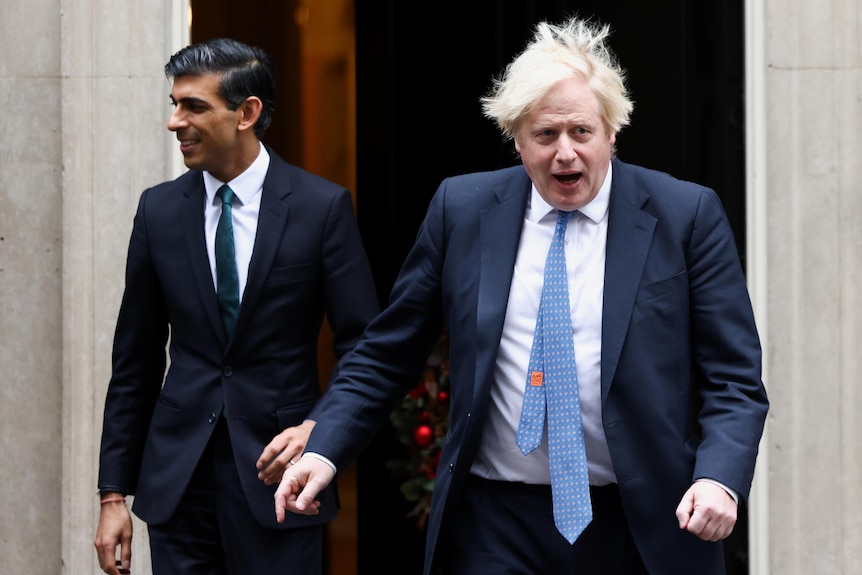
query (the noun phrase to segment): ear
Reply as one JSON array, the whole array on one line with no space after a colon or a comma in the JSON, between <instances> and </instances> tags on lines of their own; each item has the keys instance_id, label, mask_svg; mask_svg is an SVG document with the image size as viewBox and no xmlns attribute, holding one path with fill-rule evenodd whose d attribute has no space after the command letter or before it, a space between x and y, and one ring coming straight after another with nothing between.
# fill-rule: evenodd
<instances>
[{"instance_id":1,"label":"ear","mask_svg":"<svg viewBox=\"0 0 862 575\"><path fill-rule=\"evenodd\" d=\"M255 96L248 96L236 111L238 120L237 129L241 131L251 129L253 129L261 113L263 104L261 100Z\"/></svg>"}]
</instances>

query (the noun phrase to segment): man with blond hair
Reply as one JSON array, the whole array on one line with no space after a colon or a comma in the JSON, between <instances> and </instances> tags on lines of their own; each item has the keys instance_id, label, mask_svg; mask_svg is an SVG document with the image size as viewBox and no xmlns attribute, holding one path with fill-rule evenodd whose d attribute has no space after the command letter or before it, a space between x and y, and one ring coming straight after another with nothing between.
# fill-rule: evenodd
<instances>
[{"instance_id":1,"label":"man with blond hair","mask_svg":"<svg viewBox=\"0 0 862 575\"><path fill-rule=\"evenodd\" d=\"M482 102L486 114L514 144L522 165L449 178L441 182L393 289L389 307L373 321L345 363L321 408L301 461L286 471L275 497L279 521L294 513L315 515L326 509L316 495L361 451L409 388L444 325L450 336L450 426L437 471L428 525L424 573L464 575L536 574L557 575L725 574L722 540L734 530L739 506L748 496L768 406L761 375L762 352L736 244L720 200L712 189L622 161L614 154L617 135L628 123L633 108L623 73L606 45L609 27L575 17L560 25L540 23L530 44L509 65Z\"/></svg>"}]
</instances>

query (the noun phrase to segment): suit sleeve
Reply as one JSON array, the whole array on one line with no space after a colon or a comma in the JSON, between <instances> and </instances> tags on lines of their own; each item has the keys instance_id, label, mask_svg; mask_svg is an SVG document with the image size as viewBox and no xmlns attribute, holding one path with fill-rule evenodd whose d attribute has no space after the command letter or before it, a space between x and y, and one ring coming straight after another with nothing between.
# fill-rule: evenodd
<instances>
[{"instance_id":1,"label":"suit sleeve","mask_svg":"<svg viewBox=\"0 0 862 575\"><path fill-rule=\"evenodd\" d=\"M342 358L356 345L368 324L381 311L369 263L355 217L353 203L349 191L345 189L335 197L329 208L322 250L323 268L323 280L326 316L332 332L332 346L337 362L329 377L330 382L337 376ZM316 408L308 417L316 419Z\"/></svg>"},{"instance_id":2,"label":"suit sleeve","mask_svg":"<svg viewBox=\"0 0 862 575\"><path fill-rule=\"evenodd\" d=\"M112 356L112 375L107 391L101 442L98 487L103 490L134 494L145 440L153 407L159 395L166 365L166 345L168 337L168 323L166 306L150 255L146 213L147 192L143 192L135 217L128 249L124 290L114 336Z\"/></svg>"},{"instance_id":3,"label":"suit sleeve","mask_svg":"<svg viewBox=\"0 0 862 575\"><path fill-rule=\"evenodd\" d=\"M432 347L440 335L443 323L440 299L440 271L444 255L445 220L442 195L438 193L433 200L413 246L409 253L393 286L389 304L369 325L358 345L342 359L338 375L317 407L318 421L309 439L307 450L325 456L341 470L352 461L383 425L394 406L418 381Z\"/></svg>"},{"instance_id":4,"label":"suit sleeve","mask_svg":"<svg viewBox=\"0 0 862 575\"><path fill-rule=\"evenodd\" d=\"M701 440L697 453L693 479L706 478L721 482L746 498L750 488L760 438L762 434L768 407L766 392L761 379L762 367L762 353L749 296L730 227L717 196L711 192L702 194L693 225L687 256L690 275L692 349L698 380L698 398L700 405L696 415Z\"/></svg>"}]
</instances>

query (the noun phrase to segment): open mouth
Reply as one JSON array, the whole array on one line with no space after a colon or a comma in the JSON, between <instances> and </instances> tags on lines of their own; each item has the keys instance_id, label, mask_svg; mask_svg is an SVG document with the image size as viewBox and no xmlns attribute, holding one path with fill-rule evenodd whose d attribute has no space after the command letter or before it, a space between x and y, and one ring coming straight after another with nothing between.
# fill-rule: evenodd
<instances>
[{"instance_id":1,"label":"open mouth","mask_svg":"<svg viewBox=\"0 0 862 575\"><path fill-rule=\"evenodd\" d=\"M564 184L573 184L578 182L582 176L581 173L574 173L572 174L558 174L553 176L559 181Z\"/></svg>"}]
</instances>

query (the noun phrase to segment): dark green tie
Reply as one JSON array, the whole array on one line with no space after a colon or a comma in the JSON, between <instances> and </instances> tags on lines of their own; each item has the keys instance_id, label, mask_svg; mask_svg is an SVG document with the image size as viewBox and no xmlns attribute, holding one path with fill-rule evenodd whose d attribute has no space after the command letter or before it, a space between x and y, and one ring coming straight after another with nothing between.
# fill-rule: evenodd
<instances>
[{"instance_id":1,"label":"dark green tie","mask_svg":"<svg viewBox=\"0 0 862 575\"><path fill-rule=\"evenodd\" d=\"M216 275L218 300L223 323L228 337L232 332L237 318L239 307L239 283L236 262L234 238L232 219L232 202L235 196L232 190L226 184L219 188L217 194L222 202L221 213L216 231L215 244Z\"/></svg>"}]
</instances>

